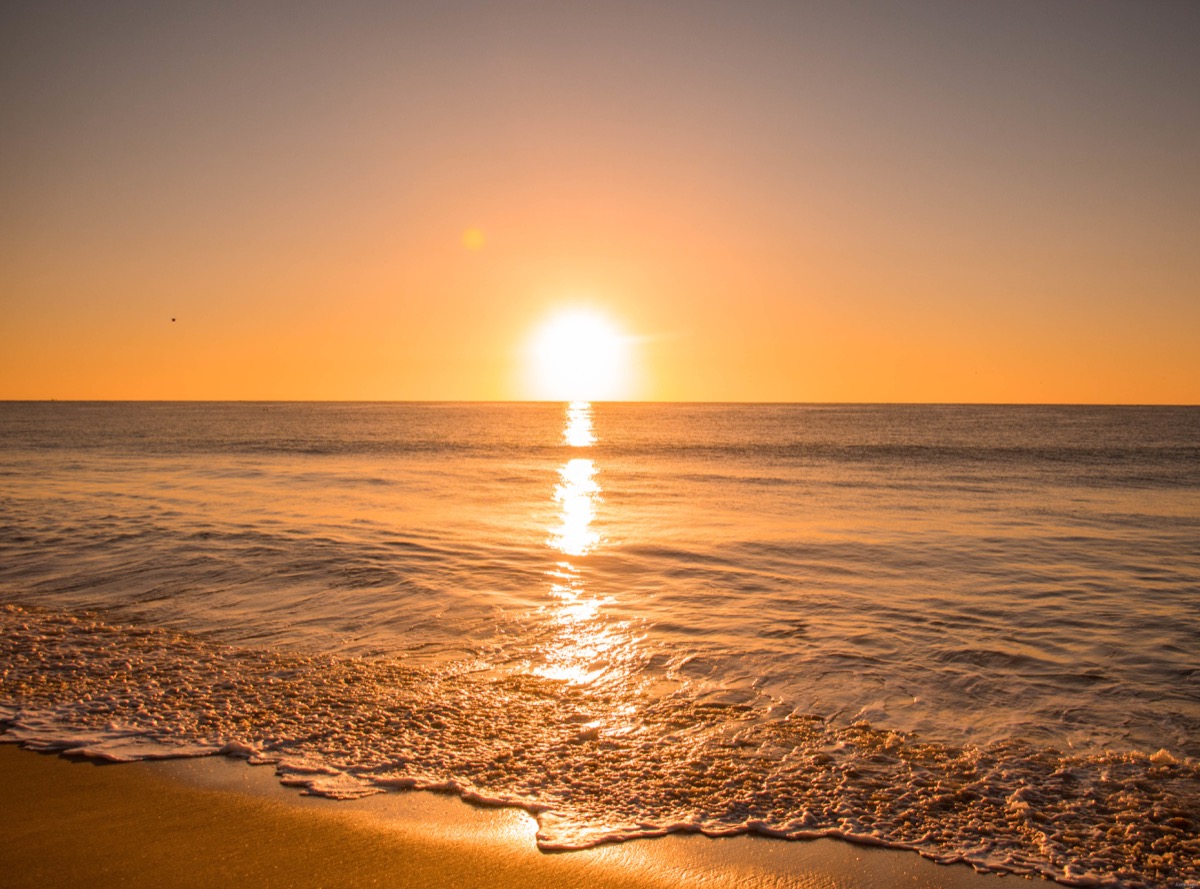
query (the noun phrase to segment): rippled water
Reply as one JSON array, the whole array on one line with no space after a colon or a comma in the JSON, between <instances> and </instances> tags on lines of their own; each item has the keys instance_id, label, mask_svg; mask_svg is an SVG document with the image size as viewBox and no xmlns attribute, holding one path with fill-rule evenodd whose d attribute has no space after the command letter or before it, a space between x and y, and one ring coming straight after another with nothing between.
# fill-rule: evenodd
<instances>
[{"instance_id":1,"label":"rippled water","mask_svg":"<svg viewBox=\"0 0 1200 889\"><path fill-rule=\"evenodd\" d=\"M836 835L916 849L929 856L1088 884L1200 886L1200 408L638 405L0 404L1 711L11 739L119 758L221 750L276 764L286 781L339 797L399 786L433 786L525 806L538 814L544 848L567 848L679 829L797 836Z\"/></svg>"}]
</instances>

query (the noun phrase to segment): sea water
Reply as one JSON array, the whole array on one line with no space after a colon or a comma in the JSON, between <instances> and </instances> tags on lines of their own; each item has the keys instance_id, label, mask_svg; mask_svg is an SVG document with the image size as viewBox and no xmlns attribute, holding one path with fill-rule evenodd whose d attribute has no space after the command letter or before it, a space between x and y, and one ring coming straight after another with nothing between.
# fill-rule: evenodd
<instances>
[{"instance_id":1,"label":"sea water","mask_svg":"<svg viewBox=\"0 0 1200 889\"><path fill-rule=\"evenodd\" d=\"M11 403L0 405L0 711L5 740L118 760L220 752L274 765L284 782L337 798L417 786L523 807L537 815L542 848L567 849L681 830L804 838L827 835L915 850L931 858L1096 886L1200 886L1200 408L1100 407L543 404Z\"/></svg>"}]
</instances>

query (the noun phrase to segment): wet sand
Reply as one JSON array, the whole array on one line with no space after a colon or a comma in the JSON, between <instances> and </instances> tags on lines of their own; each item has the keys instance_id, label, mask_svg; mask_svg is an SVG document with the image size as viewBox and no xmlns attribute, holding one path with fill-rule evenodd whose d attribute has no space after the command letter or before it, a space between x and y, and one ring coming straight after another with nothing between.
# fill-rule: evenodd
<instances>
[{"instance_id":1,"label":"wet sand","mask_svg":"<svg viewBox=\"0 0 1200 889\"><path fill-rule=\"evenodd\" d=\"M272 769L224 757L105 765L23 750L12 744L0 744L0 811L3 815L0 870L6 887L252 887L577 887L591 889L682 886L817 889L997 889L999 876L978 874L965 865L939 866L910 853L864 847L838 841L786 842L752 837L714 838L692 835L631 842L564 854L544 854L535 849L533 818L518 810L478 808L449 797L426 793L390 793L348 803L306 796L278 784Z\"/></svg>"}]
</instances>

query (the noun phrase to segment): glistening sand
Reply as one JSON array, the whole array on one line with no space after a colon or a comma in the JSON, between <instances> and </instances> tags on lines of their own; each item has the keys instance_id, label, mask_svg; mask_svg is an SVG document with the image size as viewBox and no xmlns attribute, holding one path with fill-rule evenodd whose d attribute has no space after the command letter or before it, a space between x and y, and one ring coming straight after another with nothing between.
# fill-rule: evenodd
<instances>
[{"instance_id":1,"label":"glistening sand","mask_svg":"<svg viewBox=\"0 0 1200 889\"><path fill-rule=\"evenodd\" d=\"M674 886L762 889L989 889L1002 878L977 874L965 865L941 866L910 854L829 840L786 842L747 837L713 839L692 835L625 843L565 854L545 854L535 849L533 820L520 810L477 808L450 797L420 792L393 793L341 804L280 787L271 770L224 757L105 765L19 750L14 744L0 744L0 809L4 814L4 833L0 848L0 874L9 889L145 887L428 887L586 887L590 889L663 889Z\"/></svg>"}]
</instances>

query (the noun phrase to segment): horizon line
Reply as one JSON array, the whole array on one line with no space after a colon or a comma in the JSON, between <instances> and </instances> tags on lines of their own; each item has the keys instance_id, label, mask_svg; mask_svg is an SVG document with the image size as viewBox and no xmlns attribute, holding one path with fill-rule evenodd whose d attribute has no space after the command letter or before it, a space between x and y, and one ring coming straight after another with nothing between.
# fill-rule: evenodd
<instances>
[{"instance_id":1,"label":"horizon line","mask_svg":"<svg viewBox=\"0 0 1200 889\"><path fill-rule=\"evenodd\" d=\"M0 404L310 404L378 404L415 405L421 404L494 405L562 405L576 402L616 405L653 405L772 406L855 407L908 406L919 407L1200 407L1200 403L1174 402L1083 402L933 401L781 401L773 400L751 401L727 400L513 399L368 399L204 398L0 398Z\"/></svg>"}]
</instances>

